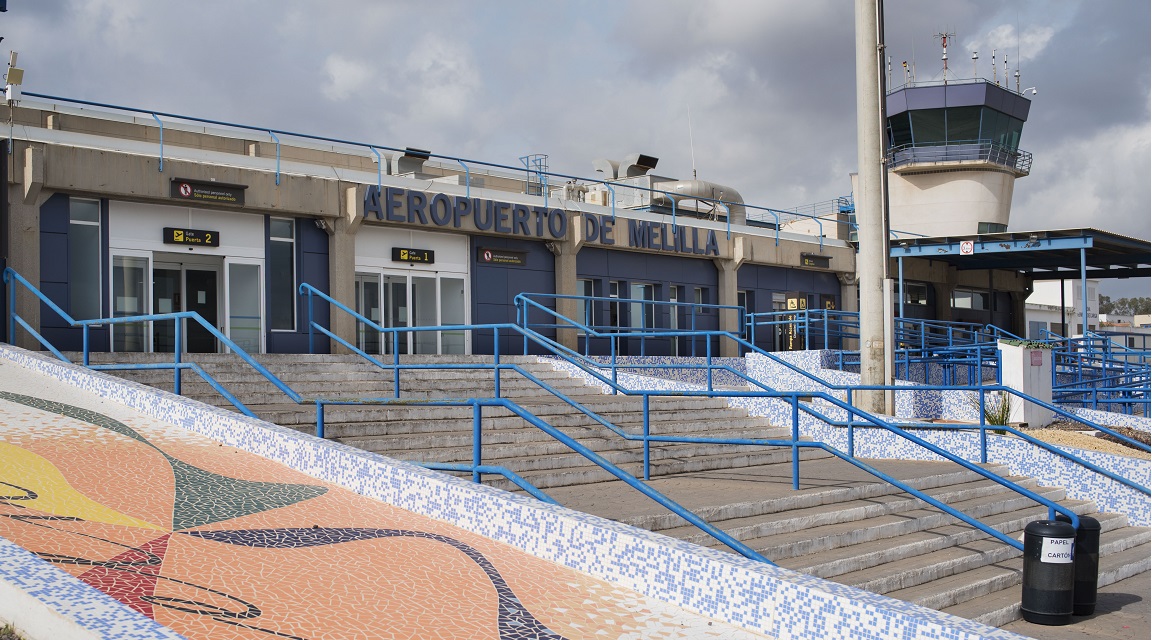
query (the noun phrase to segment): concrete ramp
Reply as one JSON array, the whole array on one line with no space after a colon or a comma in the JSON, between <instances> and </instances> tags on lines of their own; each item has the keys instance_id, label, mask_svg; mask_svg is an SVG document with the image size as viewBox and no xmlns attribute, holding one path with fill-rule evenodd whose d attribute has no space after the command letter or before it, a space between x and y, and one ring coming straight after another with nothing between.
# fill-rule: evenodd
<instances>
[{"instance_id":1,"label":"concrete ramp","mask_svg":"<svg viewBox=\"0 0 1152 640\"><path fill-rule=\"evenodd\" d=\"M950 616L443 475L49 359L0 344L0 619L12 621L30 638L493 638L655 638L1018 637L1009 633Z\"/></svg>"}]
</instances>

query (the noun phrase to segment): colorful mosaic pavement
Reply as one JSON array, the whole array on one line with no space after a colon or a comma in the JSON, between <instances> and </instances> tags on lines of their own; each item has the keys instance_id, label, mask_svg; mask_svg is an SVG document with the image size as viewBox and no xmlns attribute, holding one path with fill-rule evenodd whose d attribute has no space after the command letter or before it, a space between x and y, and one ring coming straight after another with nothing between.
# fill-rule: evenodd
<instances>
[{"instance_id":1,"label":"colorful mosaic pavement","mask_svg":"<svg viewBox=\"0 0 1152 640\"><path fill-rule=\"evenodd\" d=\"M760 637L544 560L463 529L362 496L268 460L154 420L118 404L82 395L50 379L30 381L26 371L16 385L11 376L0 376L0 535L134 610L190 638L431 638L492 639Z\"/></svg>"}]
</instances>

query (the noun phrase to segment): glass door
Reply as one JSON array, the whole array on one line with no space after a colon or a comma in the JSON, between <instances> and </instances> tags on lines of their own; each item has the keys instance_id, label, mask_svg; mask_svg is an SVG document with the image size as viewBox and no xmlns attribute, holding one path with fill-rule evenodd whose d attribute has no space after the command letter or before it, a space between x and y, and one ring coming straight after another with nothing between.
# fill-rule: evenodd
<instances>
[{"instance_id":1,"label":"glass door","mask_svg":"<svg viewBox=\"0 0 1152 640\"><path fill-rule=\"evenodd\" d=\"M355 291L356 311L385 328L430 327L468 324L468 309L467 280L464 276L423 272L397 273L361 271L356 274ZM464 354L469 352L471 342L469 334L464 329L436 331L404 332L399 334L398 349L400 354ZM394 342L393 334L385 333L382 337L360 325L357 336L357 346L369 354L393 354Z\"/></svg>"},{"instance_id":2,"label":"glass door","mask_svg":"<svg viewBox=\"0 0 1152 640\"><path fill-rule=\"evenodd\" d=\"M172 313L183 310L182 297L182 271L179 265L166 265L159 263L155 263L152 271L153 305L153 313ZM153 351L173 353L175 345L175 323L171 321L153 322L152 333Z\"/></svg>"},{"instance_id":3,"label":"glass door","mask_svg":"<svg viewBox=\"0 0 1152 640\"><path fill-rule=\"evenodd\" d=\"M259 262L241 262L225 258L225 267L227 295L225 300L226 334L238 347L249 353L262 353L264 332L262 311L263 307L263 287L262 267Z\"/></svg>"},{"instance_id":4,"label":"glass door","mask_svg":"<svg viewBox=\"0 0 1152 640\"><path fill-rule=\"evenodd\" d=\"M381 322L381 308L380 275L368 273L357 273L355 277L355 311L361 315L378 324ZM381 354L381 333L357 321L357 347L367 353L372 354Z\"/></svg>"},{"instance_id":5,"label":"glass door","mask_svg":"<svg viewBox=\"0 0 1152 640\"><path fill-rule=\"evenodd\" d=\"M202 268L185 267L184 272L185 296L185 310L199 314L207 324L214 328L219 328L218 271ZM185 320L185 342L187 353L215 353L218 349L217 340L210 330L194 319Z\"/></svg>"},{"instance_id":6,"label":"glass door","mask_svg":"<svg viewBox=\"0 0 1152 640\"><path fill-rule=\"evenodd\" d=\"M146 255L112 255L112 288L111 286L113 316L118 318L142 315L149 313L149 289L150 257ZM112 351L119 352L148 351L148 336L144 322L114 324L112 330Z\"/></svg>"},{"instance_id":7,"label":"glass door","mask_svg":"<svg viewBox=\"0 0 1152 640\"><path fill-rule=\"evenodd\" d=\"M446 277L439 277L440 297L440 318L439 325L466 325L467 308L464 278ZM468 332L463 330L445 330L440 337L442 354L467 354L468 338Z\"/></svg>"},{"instance_id":8,"label":"glass door","mask_svg":"<svg viewBox=\"0 0 1152 640\"><path fill-rule=\"evenodd\" d=\"M405 328L410 325L409 312L408 278L404 275L390 275L386 274L381 277L382 287L382 326L386 328ZM411 352L412 337L410 332L399 333L398 354L407 354ZM384 335L383 350L385 354L393 354L396 337L390 333Z\"/></svg>"}]
</instances>

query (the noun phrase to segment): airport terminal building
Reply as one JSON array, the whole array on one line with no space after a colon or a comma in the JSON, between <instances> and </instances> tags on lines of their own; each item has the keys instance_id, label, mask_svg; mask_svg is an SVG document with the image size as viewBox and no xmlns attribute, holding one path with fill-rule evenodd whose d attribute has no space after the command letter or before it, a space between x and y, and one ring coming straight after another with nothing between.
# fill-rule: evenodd
<instances>
[{"instance_id":1,"label":"airport terminal building","mask_svg":"<svg viewBox=\"0 0 1152 640\"><path fill-rule=\"evenodd\" d=\"M828 219L816 233L800 232L741 203L734 189L699 181L664 178L653 173L657 159L638 154L619 161L596 160L597 177L582 181L549 178L527 161L523 171L432 154L266 129L28 96L5 111L12 124L3 160L9 191L3 202L4 260L75 319L196 311L247 351L277 353L308 351L309 317L368 352L388 353L393 346L359 329L346 313L331 314L327 304L309 305L299 288L305 282L387 328L515 322L514 297L521 292L732 306L756 312L811 308L855 310L855 254L841 216ZM1013 271L960 272L945 263L911 259L905 296L912 313L952 320L956 291L979 290L989 299L988 320L1019 324L1030 281ZM587 307L575 300L547 298L560 312L601 326L738 330L738 316L721 308L695 314L691 308L601 302ZM171 351L175 337L171 323L99 326L89 336L93 350ZM408 353L491 353L492 334L443 331L408 334L399 350ZM80 348L82 335L47 307L20 296L16 311L61 348ZM218 351L212 336L191 326L184 337L188 352ZM689 355L682 339L647 345L647 355ZM756 343L769 351L787 348L778 335L759 333ZM578 336L559 335L561 341L576 347Z\"/></svg>"}]
</instances>

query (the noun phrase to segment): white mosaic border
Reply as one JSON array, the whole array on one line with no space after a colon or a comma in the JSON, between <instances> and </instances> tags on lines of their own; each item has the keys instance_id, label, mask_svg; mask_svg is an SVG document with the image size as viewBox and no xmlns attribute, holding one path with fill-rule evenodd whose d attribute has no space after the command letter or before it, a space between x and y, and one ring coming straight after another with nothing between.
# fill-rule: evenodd
<instances>
[{"instance_id":1,"label":"white mosaic border","mask_svg":"<svg viewBox=\"0 0 1152 640\"><path fill-rule=\"evenodd\" d=\"M105 593L90 586L0 536L0 580L22 591L93 636L113 640L174 640L183 636L126 606ZM4 611L12 602L0 603L0 612ZM4 617L17 618L17 614Z\"/></svg>"},{"instance_id":2,"label":"white mosaic border","mask_svg":"<svg viewBox=\"0 0 1152 640\"><path fill-rule=\"evenodd\" d=\"M302 472L429 517L440 519L531 553L663 601L780 639L960 640L1021 638L1011 633L907 603L695 545L647 531L483 486L332 442L325 441L96 372L92 372L6 345L0 345L0 356L110 400L117 401L153 417L287 465Z\"/></svg>"}]
</instances>

